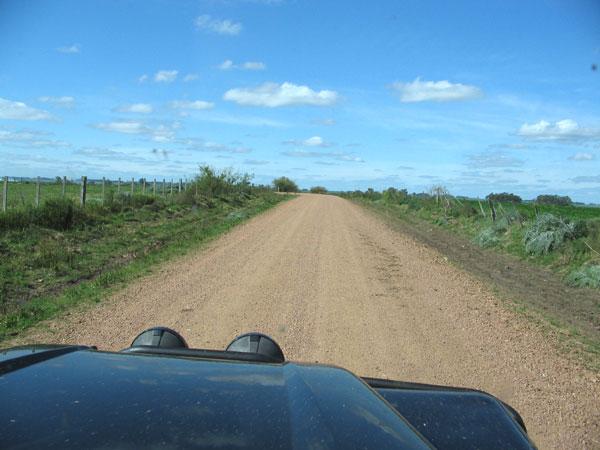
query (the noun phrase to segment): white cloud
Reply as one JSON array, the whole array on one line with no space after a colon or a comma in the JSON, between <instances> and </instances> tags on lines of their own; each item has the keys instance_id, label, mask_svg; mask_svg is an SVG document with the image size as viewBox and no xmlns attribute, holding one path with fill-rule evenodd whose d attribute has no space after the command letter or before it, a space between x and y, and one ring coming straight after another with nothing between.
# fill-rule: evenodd
<instances>
[{"instance_id":1,"label":"white cloud","mask_svg":"<svg viewBox=\"0 0 600 450\"><path fill-rule=\"evenodd\" d=\"M574 155L573 155L568 158L569 160L578 161L590 161L595 160L595 155L591 153L583 152L579 152Z\"/></svg>"},{"instance_id":2,"label":"white cloud","mask_svg":"<svg viewBox=\"0 0 600 450\"><path fill-rule=\"evenodd\" d=\"M141 75L138 79L138 82L141 83L143 83L147 81L149 77L148 76L147 74L145 74Z\"/></svg>"},{"instance_id":3,"label":"white cloud","mask_svg":"<svg viewBox=\"0 0 600 450\"><path fill-rule=\"evenodd\" d=\"M131 134L140 134L145 133L147 129L142 122L130 121L118 121L120 122L99 123L93 126L99 129L106 131L116 132L120 133Z\"/></svg>"},{"instance_id":4,"label":"white cloud","mask_svg":"<svg viewBox=\"0 0 600 450\"><path fill-rule=\"evenodd\" d=\"M340 161L353 162L364 162L363 159L355 155L343 152L322 152L312 151L299 150L295 151L291 151L283 152L283 155L292 157L307 158L323 158L332 159Z\"/></svg>"},{"instance_id":5,"label":"white cloud","mask_svg":"<svg viewBox=\"0 0 600 450\"><path fill-rule=\"evenodd\" d=\"M247 70L258 71L266 69L266 65L262 62L254 61L248 61L241 64L235 64L232 60L228 59L221 63L218 67L221 70L230 70L234 69Z\"/></svg>"},{"instance_id":6,"label":"white cloud","mask_svg":"<svg viewBox=\"0 0 600 450\"><path fill-rule=\"evenodd\" d=\"M265 165L269 164L269 161L261 160L250 159L246 159L245 161L244 159L244 164L249 165Z\"/></svg>"},{"instance_id":7,"label":"white cloud","mask_svg":"<svg viewBox=\"0 0 600 450\"><path fill-rule=\"evenodd\" d=\"M489 148L506 149L520 150L529 149L530 145L525 144L521 143L505 143L501 144L492 144L488 145Z\"/></svg>"},{"instance_id":8,"label":"white cloud","mask_svg":"<svg viewBox=\"0 0 600 450\"><path fill-rule=\"evenodd\" d=\"M523 166L523 161L508 154L502 151L496 151L494 152L487 152L469 155L468 157L470 161L468 165L475 168L492 168L515 167Z\"/></svg>"},{"instance_id":9,"label":"white cloud","mask_svg":"<svg viewBox=\"0 0 600 450\"><path fill-rule=\"evenodd\" d=\"M76 150L73 154L92 159L110 161L114 162L117 161L121 164L131 163L140 164L147 166L156 164L156 160L145 157L143 153L140 155L140 151L134 148L130 149L126 149L126 151L115 151L115 150L102 147L85 147ZM151 153L157 155L161 150L153 149Z\"/></svg>"},{"instance_id":10,"label":"white cloud","mask_svg":"<svg viewBox=\"0 0 600 450\"><path fill-rule=\"evenodd\" d=\"M224 113L217 113L213 112L208 114L197 116L196 119L197 119L209 122L226 124L228 125L256 127L290 127L288 123L266 118L253 116L243 116Z\"/></svg>"},{"instance_id":11,"label":"white cloud","mask_svg":"<svg viewBox=\"0 0 600 450\"><path fill-rule=\"evenodd\" d=\"M254 61L247 61L249 62L245 62L242 64L242 68L248 70L254 70L256 71L261 70L265 70L266 69L266 65L262 62Z\"/></svg>"},{"instance_id":12,"label":"white cloud","mask_svg":"<svg viewBox=\"0 0 600 450\"><path fill-rule=\"evenodd\" d=\"M241 105L272 107L288 106L293 105L306 105L325 106L334 104L338 99L337 92L328 90L314 91L307 86L297 85L287 82L281 84L273 83L265 83L255 88L240 88L228 90L223 97L226 100L235 102Z\"/></svg>"},{"instance_id":13,"label":"white cloud","mask_svg":"<svg viewBox=\"0 0 600 450\"><path fill-rule=\"evenodd\" d=\"M197 80L199 77L197 74L192 73L185 75L185 77L183 79L184 82L189 82Z\"/></svg>"},{"instance_id":14,"label":"white cloud","mask_svg":"<svg viewBox=\"0 0 600 450\"><path fill-rule=\"evenodd\" d=\"M326 118L322 119L316 119L312 121L313 124L325 126L332 126L336 124L336 121L333 119L329 118Z\"/></svg>"},{"instance_id":15,"label":"white cloud","mask_svg":"<svg viewBox=\"0 0 600 450\"><path fill-rule=\"evenodd\" d=\"M176 78L178 74L178 70L159 70L154 76L154 81L157 82L171 83L171 82L175 81Z\"/></svg>"},{"instance_id":16,"label":"white cloud","mask_svg":"<svg viewBox=\"0 0 600 450\"><path fill-rule=\"evenodd\" d=\"M31 107L22 102L8 100L6 99L0 98L0 119L19 120L27 120L31 121L36 120L47 120L52 119L52 116L46 111Z\"/></svg>"},{"instance_id":17,"label":"white cloud","mask_svg":"<svg viewBox=\"0 0 600 450\"><path fill-rule=\"evenodd\" d=\"M575 183L600 184L600 175L597 175L593 176L580 176L570 179Z\"/></svg>"},{"instance_id":18,"label":"white cloud","mask_svg":"<svg viewBox=\"0 0 600 450\"><path fill-rule=\"evenodd\" d=\"M252 151L250 148L239 146L234 146L226 145L210 141L206 141L201 139L192 138L178 139L178 143L193 151L205 151L218 153L235 154L246 154Z\"/></svg>"},{"instance_id":19,"label":"white cloud","mask_svg":"<svg viewBox=\"0 0 600 450\"><path fill-rule=\"evenodd\" d=\"M58 47L56 50L61 53L72 54L77 54L81 52L81 46L78 44L72 44L74 45Z\"/></svg>"},{"instance_id":20,"label":"white cloud","mask_svg":"<svg viewBox=\"0 0 600 450\"><path fill-rule=\"evenodd\" d=\"M30 130L12 131L4 129L0 129L0 145L12 147L25 148L57 147L68 147L71 145L64 141L52 139L52 133Z\"/></svg>"},{"instance_id":21,"label":"white cloud","mask_svg":"<svg viewBox=\"0 0 600 450\"><path fill-rule=\"evenodd\" d=\"M219 69L224 70L229 70L233 68L235 68L234 62L228 59L222 62L218 67Z\"/></svg>"},{"instance_id":22,"label":"white cloud","mask_svg":"<svg viewBox=\"0 0 600 450\"><path fill-rule=\"evenodd\" d=\"M195 19L195 24L198 29L218 34L234 36L239 34L242 30L242 23L234 22L230 20L222 20L213 18L209 15L201 15Z\"/></svg>"},{"instance_id":23,"label":"white cloud","mask_svg":"<svg viewBox=\"0 0 600 450\"><path fill-rule=\"evenodd\" d=\"M69 96L54 97L50 96L43 96L38 98L38 102L54 104L66 108L72 108L75 104L75 100L73 97Z\"/></svg>"},{"instance_id":24,"label":"white cloud","mask_svg":"<svg viewBox=\"0 0 600 450\"><path fill-rule=\"evenodd\" d=\"M292 145L310 147L328 147L332 145L331 143L325 141L322 137L318 136L313 136L304 140L294 140L284 141L283 143L287 145Z\"/></svg>"},{"instance_id":25,"label":"white cloud","mask_svg":"<svg viewBox=\"0 0 600 450\"><path fill-rule=\"evenodd\" d=\"M138 121L116 121L114 122L94 124L93 127L106 131L126 134L139 135L143 135L147 136L152 140L156 142L168 142L173 140L175 136L175 130L179 128L179 124L166 125L162 124L154 127L149 126L142 122Z\"/></svg>"},{"instance_id":26,"label":"white cloud","mask_svg":"<svg viewBox=\"0 0 600 450\"><path fill-rule=\"evenodd\" d=\"M190 101L186 100L182 100L178 101L173 101L168 104L173 109L179 109L186 110L184 109L201 110L205 110L214 108L214 103L201 100Z\"/></svg>"},{"instance_id":27,"label":"white cloud","mask_svg":"<svg viewBox=\"0 0 600 450\"><path fill-rule=\"evenodd\" d=\"M168 142L173 140L175 136L175 130L180 127L178 123L169 126L165 125L160 125L156 127L151 129L150 135L152 140L156 142Z\"/></svg>"},{"instance_id":28,"label":"white cloud","mask_svg":"<svg viewBox=\"0 0 600 450\"><path fill-rule=\"evenodd\" d=\"M476 98L482 95L482 90L474 86L457 83L451 83L447 80L437 81L422 81L418 77L412 82L407 83L399 82L393 83L392 87L400 93L400 101L409 103L412 102L435 101L440 102L466 100Z\"/></svg>"},{"instance_id":29,"label":"white cloud","mask_svg":"<svg viewBox=\"0 0 600 450\"><path fill-rule=\"evenodd\" d=\"M153 112L153 108L152 105L143 103L136 103L132 104L122 105L114 109L114 111L118 112L131 113L135 113L148 114Z\"/></svg>"},{"instance_id":30,"label":"white cloud","mask_svg":"<svg viewBox=\"0 0 600 450\"><path fill-rule=\"evenodd\" d=\"M313 136L303 141L303 144L307 146L325 146L327 145L323 139L319 136Z\"/></svg>"},{"instance_id":31,"label":"white cloud","mask_svg":"<svg viewBox=\"0 0 600 450\"><path fill-rule=\"evenodd\" d=\"M517 134L525 139L543 141L548 141L569 142L585 140L596 140L600 139L600 128L588 128L579 126L578 123L570 119L566 119L555 122L554 124L543 120L533 124L524 123L519 129Z\"/></svg>"}]
</instances>

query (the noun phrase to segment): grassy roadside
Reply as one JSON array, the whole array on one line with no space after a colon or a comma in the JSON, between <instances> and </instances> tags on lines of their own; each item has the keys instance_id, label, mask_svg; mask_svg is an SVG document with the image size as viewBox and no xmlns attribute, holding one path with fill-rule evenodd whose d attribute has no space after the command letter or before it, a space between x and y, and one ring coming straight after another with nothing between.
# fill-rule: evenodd
<instances>
[{"instance_id":1,"label":"grassy roadside","mask_svg":"<svg viewBox=\"0 0 600 450\"><path fill-rule=\"evenodd\" d=\"M449 262L474 275L490 287L496 296L506 308L524 317L535 325L544 333L552 337L560 351L573 356L591 370L600 372L600 296L596 289L571 287L566 285L562 279L542 264L533 264L526 258L521 260L514 254L494 248L482 248L472 241L471 235L425 219L381 202L367 201L363 199L353 199L356 203L382 218L394 228L408 234L441 252L448 257Z\"/></svg>"},{"instance_id":2,"label":"grassy roadside","mask_svg":"<svg viewBox=\"0 0 600 450\"><path fill-rule=\"evenodd\" d=\"M263 190L252 194L221 196L210 199L210 205L185 202L164 204L152 201L139 201L140 205L120 209L115 212L106 211L72 229L60 230L33 224L23 228L0 231L0 342L44 320L55 317L74 305L98 302L125 283L150 272L156 265L197 248L211 239L224 233L233 227L291 197Z\"/></svg>"},{"instance_id":3,"label":"grassy roadside","mask_svg":"<svg viewBox=\"0 0 600 450\"><path fill-rule=\"evenodd\" d=\"M600 208L587 206L499 202L494 203L454 197L447 195L439 200L432 196L424 194L411 194L391 188L381 193L373 191L346 193L342 196L377 209L384 209L404 220L431 224L465 238L482 248L491 249L500 253L512 255L530 264L553 270L568 286L600 289Z\"/></svg>"}]
</instances>

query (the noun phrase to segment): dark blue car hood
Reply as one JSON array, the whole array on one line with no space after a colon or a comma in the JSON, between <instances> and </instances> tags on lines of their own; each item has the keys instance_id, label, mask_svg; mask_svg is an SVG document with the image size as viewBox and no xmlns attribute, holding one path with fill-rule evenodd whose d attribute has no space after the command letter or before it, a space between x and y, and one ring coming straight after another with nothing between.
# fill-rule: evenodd
<instances>
[{"instance_id":1,"label":"dark blue car hood","mask_svg":"<svg viewBox=\"0 0 600 450\"><path fill-rule=\"evenodd\" d=\"M276 364L231 362L97 352L89 350L67 351L61 354L59 349L59 355L0 374L0 433L3 447L22 448L42 447L71 448L361 448L430 448L405 419L361 380L346 370L332 367L290 363ZM35 352L31 349L16 350L3 354L4 359Z\"/></svg>"}]
</instances>

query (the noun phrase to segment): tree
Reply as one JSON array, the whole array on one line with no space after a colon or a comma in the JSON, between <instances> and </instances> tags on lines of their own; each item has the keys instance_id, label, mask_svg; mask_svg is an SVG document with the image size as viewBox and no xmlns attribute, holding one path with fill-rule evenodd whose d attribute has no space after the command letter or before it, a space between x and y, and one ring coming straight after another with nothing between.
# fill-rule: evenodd
<instances>
[{"instance_id":1,"label":"tree","mask_svg":"<svg viewBox=\"0 0 600 450\"><path fill-rule=\"evenodd\" d=\"M497 202L503 202L522 203L522 200L520 196L510 193L502 192L504 193L491 193L486 196L486 200L489 200Z\"/></svg>"},{"instance_id":2,"label":"tree","mask_svg":"<svg viewBox=\"0 0 600 450\"><path fill-rule=\"evenodd\" d=\"M372 201L376 201L380 199L381 199L382 195L380 192L376 191L372 188L368 188L364 193L364 197Z\"/></svg>"},{"instance_id":3,"label":"tree","mask_svg":"<svg viewBox=\"0 0 600 450\"><path fill-rule=\"evenodd\" d=\"M272 183L275 189L279 192L297 192L299 189L296 183L290 179L286 177L281 177L274 179Z\"/></svg>"},{"instance_id":4,"label":"tree","mask_svg":"<svg viewBox=\"0 0 600 450\"><path fill-rule=\"evenodd\" d=\"M408 196L408 193L406 189L399 190L393 187L389 187L389 188L383 191L383 200L388 203L396 203L400 204L407 200Z\"/></svg>"},{"instance_id":5,"label":"tree","mask_svg":"<svg viewBox=\"0 0 600 450\"><path fill-rule=\"evenodd\" d=\"M572 201L569 196L549 195L540 195L536 198L536 202L539 204L553 205L564 206L568 206L572 204Z\"/></svg>"},{"instance_id":6,"label":"tree","mask_svg":"<svg viewBox=\"0 0 600 450\"><path fill-rule=\"evenodd\" d=\"M321 186L314 186L310 188L310 192L312 193L319 194L325 194L327 193L327 189L325 187Z\"/></svg>"}]
</instances>

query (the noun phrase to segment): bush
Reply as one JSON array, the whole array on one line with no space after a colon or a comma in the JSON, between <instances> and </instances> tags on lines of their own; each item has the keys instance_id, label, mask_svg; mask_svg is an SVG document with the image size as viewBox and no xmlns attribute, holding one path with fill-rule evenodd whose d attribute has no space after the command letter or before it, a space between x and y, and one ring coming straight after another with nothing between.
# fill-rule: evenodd
<instances>
[{"instance_id":1,"label":"bush","mask_svg":"<svg viewBox=\"0 0 600 450\"><path fill-rule=\"evenodd\" d=\"M408 197L408 193L406 189L398 190L392 187L391 187L382 192L382 197L384 202L389 203L393 203L400 204L406 201Z\"/></svg>"},{"instance_id":2,"label":"bush","mask_svg":"<svg viewBox=\"0 0 600 450\"><path fill-rule=\"evenodd\" d=\"M484 248L489 248L498 245L500 241L497 235L497 233L493 228L489 227L484 229L476 236L475 241L476 244Z\"/></svg>"},{"instance_id":3,"label":"bush","mask_svg":"<svg viewBox=\"0 0 600 450\"><path fill-rule=\"evenodd\" d=\"M540 215L525 233L524 238L525 249L527 253L534 255L541 255L546 254L559 247L562 243L575 237L575 224L557 217L552 214L547 213Z\"/></svg>"},{"instance_id":4,"label":"bush","mask_svg":"<svg viewBox=\"0 0 600 450\"><path fill-rule=\"evenodd\" d=\"M239 174L229 170L217 171L208 166L201 166L199 175L187 192L197 192L202 195L209 197L223 196L242 192L251 193L251 176L247 174Z\"/></svg>"},{"instance_id":5,"label":"bush","mask_svg":"<svg viewBox=\"0 0 600 450\"><path fill-rule=\"evenodd\" d=\"M566 281L569 285L577 287L581 287L600 288L600 265L594 265L590 266L582 267L574 271L569 274Z\"/></svg>"},{"instance_id":6,"label":"bush","mask_svg":"<svg viewBox=\"0 0 600 450\"><path fill-rule=\"evenodd\" d=\"M315 186L310 188L310 192L312 193L319 194L325 194L327 193L327 189L325 187L321 186Z\"/></svg>"},{"instance_id":7,"label":"bush","mask_svg":"<svg viewBox=\"0 0 600 450\"><path fill-rule=\"evenodd\" d=\"M498 219L492 224L492 229L497 233L503 233L509 230L510 224L508 218L504 217L502 217Z\"/></svg>"},{"instance_id":8,"label":"bush","mask_svg":"<svg viewBox=\"0 0 600 450\"><path fill-rule=\"evenodd\" d=\"M367 199L372 201L376 201L381 199L382 198L382 194L380 192L376 191L372 188L368 188L364 193L363 196Z\"/></svg>"},{"instance_id":9,"label":"bush","mask_svg":"<svg viewBox=\"0 0 600 450\"><path fill-rule=\"evenodd\" d=\"M549 195L540 195L535 199L538 204L550 205L567 206L572 205L572 201L569 196Z\"/></svg>"},{"instance_id":10,"label":"bush","mask_svg":"<svg viewBox=\"0 0 600 450\"><path fill-rule=\"evenodd\" d=\"M49 199L40 207L32 210L34 216L32 222L40 226L57 230L67 230L73 228L75 213L74 214L75 206L70 199Z\"/></svg>"},{"instance_id":11,"label":"bush","mask_svg":"<svg viewBox=\"0 0 600 450\"><path fill-rule=\"evenodd\" d=\"M19 208L20 209L10 209L3 213L0 213L0 231L25 229L30 225L31 219L30 208L23 209Z\"/></svg>"},{"instance_id":12,"label":"bush","mask_svg":"<svg viewBox=\"0 0 600 450\"><path fill-rule=\"evenodd\" d=\"M457 210L459 215L461 216L468 217L473 217L478 216L480 215L480 211L472 205L468 203L462 203L464 204L458 206Z\"/></svg>"},{"instance_id":13,"label":"bush","mask_svg":"<svg viewBox=\"0 0 600 450\"><path fill-rule=\"evenodd\" d=\"M438 217L435 221L434 223L437 225L441 226L445 226L449 225L449 222L447 218L445 217Z\"/></svg>"},{"instance_id":14,"label":"bush","mask_svg":"<svg viewBox=\"0 0 600 450\"><path fill-rule=\"evenodd\" d=\"M90 218L83 209L76 206L71 200L67 199L58 198L48 200L39 207L30 206L23 208L12 209L0 214L0 230L13 230L24 229L32 225L37 225L43 227L61 231L68 230L77 225L87 222Z\"/></svg>"},{"instance_id":15,"label":"bush","mask_svg":"<svg viewBox=\"0 0 600 450\"><path fill-rule=\"evenodd\" d=\"M520 196L510 193L502 192L504 193L491 193L486 196L486 200L490 200L496 202L503 202L522 203L522 199Z\"/></svg>"},{"instance_id":16,"label":"bush","mask_svg":"<svg viewBox=\"0 0 600 450\"><path fill-rule=\"evenodd\" d=\"M246 219L248 217L248 213L244 211L235 211L230 213L229 213L226 219L229 221L238 221Z\"/></svg>"},{"instance_id":17,"label":"bush","mask_svg":"<svg viewBox=\"0 0 600 450\"><path fill-rule=\"evenodd\" d=\"M275 189L279 192L298 192L299 189L296 183L290 179L286 177L281 177L274 179L272 183Z\"/></svg>"},{"instance_id":18,"label":"bush","mask_svg":"<svg viewBox=\"0 0 600 450\"><path fill-rule=\"evenodd\" d=\"M521 214L516 207L512 206L514 207L509 208L508 207L506 212L504 212L504 217L509 223L509 224L513 222L518 222L522 224L526 219L526 217Z\"/></svg>"}]
</instances>

